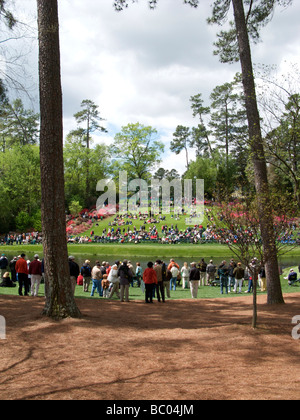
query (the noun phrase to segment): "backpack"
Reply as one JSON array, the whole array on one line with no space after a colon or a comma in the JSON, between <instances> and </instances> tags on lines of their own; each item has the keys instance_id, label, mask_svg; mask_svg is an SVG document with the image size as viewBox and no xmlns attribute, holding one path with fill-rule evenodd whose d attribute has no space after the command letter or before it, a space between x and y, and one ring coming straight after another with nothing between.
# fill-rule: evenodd
<instances>
[{"instance_id":1,"label":"backpack","mask_svg":"<svg viewBox=\"0 0 300 420\"><path fill-rule=\"evenodd\" d=\"M86 266L83 266L81 269L81 273L83 277L90 277L91 275L91 271L90 267Z\"/></svg>"}]
</instances>

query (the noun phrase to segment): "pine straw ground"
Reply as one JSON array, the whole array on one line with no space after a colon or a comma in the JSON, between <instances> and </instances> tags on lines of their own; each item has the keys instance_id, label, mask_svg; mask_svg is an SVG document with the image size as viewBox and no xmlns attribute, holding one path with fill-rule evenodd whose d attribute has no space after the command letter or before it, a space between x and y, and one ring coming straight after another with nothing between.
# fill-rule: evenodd
<instances>
[{"instance_id":1,"label":"pine straw ground","mask_svg":"<svg viewBox=\"0 0 300 420\"><path fill-rule=\"evenodd\" d=\"M58 399L145 400L259 399L300 399L300 340L292 339L292 318L300 313L300 294L287 294L285 298L286 305L266 306L266 296L258 296L258 330L251 329L252 297L248 295L229 299L190 300L170 301L148 305L141 301L125 302L83 299L78 299L77 303L82 313L82 319L68 319L58 322L53 321L40 315L44 304L44 298L0 296L0 314L6 318L6 340L0 340L0 399L52 400Z\"/></svg>"}]
</instances>

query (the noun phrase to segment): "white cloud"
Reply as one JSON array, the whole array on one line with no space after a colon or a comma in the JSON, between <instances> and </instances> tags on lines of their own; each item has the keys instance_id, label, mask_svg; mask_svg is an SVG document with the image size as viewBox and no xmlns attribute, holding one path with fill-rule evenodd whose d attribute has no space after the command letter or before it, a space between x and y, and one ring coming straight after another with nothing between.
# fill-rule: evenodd
<instances>
[{"instance_id":1,"label":"white cloud","mask_svg":"<svg viewBox=\"0 0 300 420\"><path fill-rule=\"evenodd\" d=\"M150 11L145 0L139 2L120 13L115 12L112 6L113 0L61 0L59 6L62 76L64 103L64 128L66 133L75 127L74 113L80 109L80 104L83 99L91 99L98 105L102 117L107 120L106 126L114 129L112 134L98 136L108 143L112 140L115 131L120 130L122 126L137 122L155 127L162 135L167 146L178 124L191 126L197 123L192 117L189 100L190 96L201 93L208 105L209 96L214 87L232 80L233 74L240 70L239 64L231 65L221 64L213 54L213 43L220 28L208 26L206 19L210 14L210 2L202 2L199 8L195 9L183 4L183 0L161 0L156 10ZM299 61L300 52L299 41L300 29L298 21L300 10L300 2L294 2L292 6L284 10L277 9L273 19L262 31L262 42L252 48L253 63L274 64L282 66L285 61ZM166 160L173 162L168 168L172 169L173 163L184 171L184 155L175 155L166 150ZM30 9L35 7L33 0L15 0L16 6L21 5L24 13L24 5ZM36 54L32 60L38 60Z\"/></svg>"}]
</instances>

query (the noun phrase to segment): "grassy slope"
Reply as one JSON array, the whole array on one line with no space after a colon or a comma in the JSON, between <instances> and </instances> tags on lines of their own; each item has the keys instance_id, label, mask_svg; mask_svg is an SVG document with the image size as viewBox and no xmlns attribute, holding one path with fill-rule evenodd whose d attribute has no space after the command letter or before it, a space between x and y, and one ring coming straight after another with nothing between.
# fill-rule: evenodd
<instances>
[{"instance_id":1,"label":"grassy slope","mask_svg":"<svg viewBox=\"0 0 300 420\"><path fill-rule=\"evenodd\" d=\"M89 255L93 256L103 255L119 257L123 255L128 258L141 257L155 257L168 258L175 257L198 258L208 258L212 257L217 258L225 258L234 257L226 245L215 244L211 243L203 244L163 244L147 243L135 244L129 243L121 244L117 243L107 244L89 243L87 244L68 244L69 253L75 255ZM38 252L42 256L42 245L35 245L15 246L0 246L0 252L13 253L18 255L23 250L32 253ZM161 236L161 228L163 224L169 226L177 224L179 230L184 230L188 227L185 222L185 216L181 216L179 220L175 220L170 215L166 215L166 220L156 225L159 233ZM98 222L98 226L95 225L80 236L89 236L92 229L96 235L101 236L104 228L109 229L109 223L113 221L113 217ZM288 252L290 257L300 257L300 246ZM132 220L131 230L135 226L139 229L143 222L138 220ZM206 217L202 223L205 228L209 222ZM146 224L147 231L154 224ZM127 227L125 224L121 229L125 228L127 232Z\"/></svg>"}]
</instances>

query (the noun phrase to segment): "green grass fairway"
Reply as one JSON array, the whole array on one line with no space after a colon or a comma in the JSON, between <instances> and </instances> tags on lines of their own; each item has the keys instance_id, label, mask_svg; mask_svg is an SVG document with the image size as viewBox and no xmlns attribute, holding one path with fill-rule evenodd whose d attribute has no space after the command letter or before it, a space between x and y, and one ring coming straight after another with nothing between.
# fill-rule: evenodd
<instances>
[{"instance_id":1,"label":"green grass fairway","mask_svg":"<svg viewBox=\"0 0 300 420\"><path fill-rule=\"evenodd\" d=\"M216 244L203 244L199 245L191 244L159 244L155 243L151 244L117 244L105 244L69 245L68 248L70 253L75 254L103 255L121 257L123 256L127 258L141 257L158 258L185 257L191 259L191 258L210 257L228 257L232 255L228 247Z\"/></svg>"},{"instance_id":2,"label":"green grass fairway","mask_svg":"<svg viewBox=\"0 0 300 420\"><path fill-rule=\"evenodd\" d=\"M154 258L186 258L189 260L194 258L198 261L201 258L226 258L233 257L232 253L227 246L218 244L159 244L155 243L143 244L122 244L118 243L106 244L88 243L90 244L68 244L68 249L69 255L80 256L88 255L92 257L99 257L103 255L113 258L147 258L153 259ZM31 254L38 253L42 258L43 254L43 249L42 245L15 245L11 246L0 246L0 253L6 253L10 255L15 254L17 255L23 252Z\"/></svg>"},{"instance_id":3,"label":"green grass fairway","mask_svg":"<svg viewBox=\"0 0 300 420\"><path fill-rule=\"evenodd\" d=\"M85 255L98 256L105 255L118 258L126 257L127 258L141 257L158 258L169 258L174 257L191 259L208 258L212 257L217 258L225 258L234 257L232 253L226 245L216 244L160 244L154 243L144 244L119 244L121 243L105 244L90 243L86 244L68 244L68 248L69 254L77 255ZM5 253L9 255L18 255L23 251L30 254L39 253L41 258L43 255L43 249L42 245L11 245L9 246L0 246L0 253ZM286 255L290 258L300 258L300 246L293 249Z\"/></svg>"}]
</instances>

